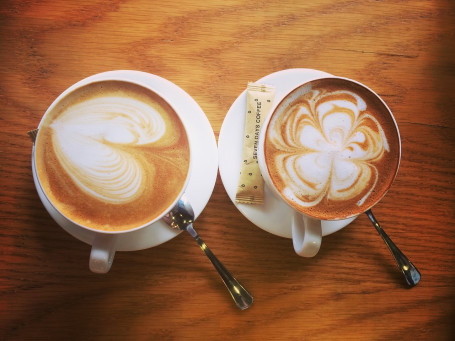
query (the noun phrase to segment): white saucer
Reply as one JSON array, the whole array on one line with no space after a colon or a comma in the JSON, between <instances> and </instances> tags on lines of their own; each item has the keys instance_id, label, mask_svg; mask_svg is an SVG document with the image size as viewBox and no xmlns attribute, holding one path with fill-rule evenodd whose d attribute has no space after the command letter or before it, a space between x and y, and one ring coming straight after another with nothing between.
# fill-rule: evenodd
<instances>
[{"instance_id":1,"label":"white saucer","mask_svg":"<svg viewBox=\"0 0 455 341\"><path fill-rule=\"evenodd\" d=\"M227 193L233 203L244 216L254 224L264 230L281 237L292 238L291 231L291 225L292 209L283 202L275 197L271 191L265 185L265 198L263 205L252 205L236 203L235 198L240 171L243 143L244 119L246 103L246 89L240 95L232 105L223 121L218 140L218 151L220 176ZM261 78L257 82L274 86L276 90L274 104L279 103L287 93L301 84L313 79L331 75L321 71L309 69L289 69L276 72ZM352 222L354 218L343 220L322 222L322 232L324 236L335 232Z\"/></svg>"},{"instance_id":2,"label":"white saucer","mask_svg":"<svg viewBox=\"0 0 455 341\"><path fill-rule=\"evenodd\" d=\"M182 89L173 83L158 76L143 72L126 70L107 72L89 77L74 85L79 85L84 82L89 82L108 78L111 74L113 79L138 82L149 85L170 103L178 112L183 113L182 120L187 128L191 147L192 159L192 165L191 176L185 192L191 203L196 217L197 218L205 207L212 193L216 180L218 168L218 158L216 140L211 126L205 114L193 98ZM150 226L134 231L118 235L116 251L131 251L149 248L166 242L178 235L180 231L171 229L163 221L158 221ZM95 232L85 229L81 232L76 233L59 223L64 229L78 239L89 244L93 241ZM49 213L57 222L61 219L52 207L46 197L38 191L40 197ZM33 174L36 182L36 170L32 161Z\"/></svg>"}]
</instances>

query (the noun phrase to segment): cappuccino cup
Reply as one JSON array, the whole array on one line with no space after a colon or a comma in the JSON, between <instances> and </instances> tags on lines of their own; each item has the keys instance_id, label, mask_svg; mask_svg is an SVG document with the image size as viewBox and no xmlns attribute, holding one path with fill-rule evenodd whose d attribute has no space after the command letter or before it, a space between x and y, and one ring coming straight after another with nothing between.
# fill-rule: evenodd
<instances>
[{"instance_id":1,"label":"cappuccino cup","mask_svg":"<svg viewBox=\"0 0 455 341\"><path fill-rule=\"evenodd\" d=\"M296 253L301 256L312 257L318 253L322 240L321 223L337 220L346 220L346 225L362 213L367 211L383 198L394 180L398 171L401 155L401 142L398 128L392 113L384 101L373 91L359 82L341 77L325 77L312 80L299 86L286 95L274 108L264 122L260 133L259 142L258 161L262 175L266 184L277 197L294 210L291 221L293 245Z\"/></svg>"},{"instance_id":2,"label":"cappuccino cup","mask_svg":"<svg viewBox=\"0 0 455 341\"><path fill-rule=\"evenodd\" d=\"M89 262L90 269L97 273L107 273L111 267L116 250L119 236L132 235L139 230L149 228L172 209L184 192L189 181L191 170L191 150L187 129L179 113L166 98L150 85L137 80L118 77L114 71L90 77L73 85L59 96L46 111L39 125L33 148L32 161L35 185L45 207L58 224L70 233L92 245Z\"/></svg>"}]
</instances>

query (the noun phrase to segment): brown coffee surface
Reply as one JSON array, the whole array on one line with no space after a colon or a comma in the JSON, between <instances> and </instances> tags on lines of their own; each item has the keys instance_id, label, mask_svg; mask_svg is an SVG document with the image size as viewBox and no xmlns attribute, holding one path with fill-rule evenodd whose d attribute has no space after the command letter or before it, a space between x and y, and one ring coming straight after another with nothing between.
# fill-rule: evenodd
<instances>
[{"instance_id":1,"label":"brown coffee surface","mask_svg":"<svg viewBox=\"0 0 455 341\"><path fill-rule=\"evenodd\" d=\"M400 140L396 124L388 108L376 95L366 88L352 81L336 78L328 78L313 81L299 87L292 92L277 106L267 127L264 148L265 160L271 180L282 197L298 211L322 220L330 220L343 219L360 214L370 208L384 196L395 178L400 158Z\"/></svg>"},{"instance_id":2,"label":"brown coffee surface","mask_svg":"<svg viewBox=\"0 0 455 341\"><path fill-rule=\"evenodd\" d=\"M190 156L189 142L184 127L177 114L167 102L150 90L132 83L120 81L102 81L86 85L69 94L48 112L40 126L35 147L37 172L42 188L54 206L66 217L78 224L90 228L107 231L119 231L128 230L145 225L159 216L173 203L184 187L189 172Z\"/></svg>"}]
</instances>

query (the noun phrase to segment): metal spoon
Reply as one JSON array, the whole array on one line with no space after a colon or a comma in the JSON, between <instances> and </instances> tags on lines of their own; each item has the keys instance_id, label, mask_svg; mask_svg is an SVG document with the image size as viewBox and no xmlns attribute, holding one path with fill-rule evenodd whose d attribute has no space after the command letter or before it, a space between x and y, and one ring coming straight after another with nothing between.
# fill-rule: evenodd
<instances>
[{"instance_id":1,"label":"metal spoon","mask_svg":"<svg viewBox=\"0 0 455 341\"><path fill-rule=\"evenodd\" d=\"M384 241L397 262L399 268L403 274L408 285L412 287L416 285L421 279L421 275L418 270L392 241L385 232L382 228L379 223L374 216L371 210L365 212Z\"/></svg>"},{"instance_id":2,"label":"metal spoon","mask_svg":"<svg viewBox=\"0 0 455 341\"><path fill-rule=\"evenodd\" d=\"M215 256L200 237L193 227L194 216L194 212L191 205L185 195L183 195L176 205L163 219L170 227L186 231L194 238L210 260L218 272L225 284L238 307L243 310L248 308L253 303L253 298L250 294L229 272Z\"/></svg>"}]
</instances>

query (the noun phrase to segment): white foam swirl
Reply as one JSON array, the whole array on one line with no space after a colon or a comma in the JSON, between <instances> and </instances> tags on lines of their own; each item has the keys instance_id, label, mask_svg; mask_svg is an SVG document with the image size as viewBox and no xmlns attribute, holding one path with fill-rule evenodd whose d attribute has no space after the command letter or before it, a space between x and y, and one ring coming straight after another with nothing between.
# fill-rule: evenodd
<instances>
[{"instance_id":1,"label":"white foam swirl","mask_svg":"<svg viewBox=\"0 0 455 341\"><path fill-rule=\"evenodd\" d=\"M277 151L274 157L278 175L286 186L282 191L288 199L303 207L315 206L325 198L332 201L347 200L363 195L356 205L361 205L370 194L377 182L378 172L373 163L381 158L389 148L385 135L378 121L369 113L365 101L356 94L348 91L323 92L312 90L307 97L293 103L280 115L275 115L270 124L267 138Z\"/></svg>"},{"instance_id":2,"label":"white foam swirl","mask_svg":"<svg viewBox=\"0 0 455 341\"><path fill-rule=\"evenodd\" d=\"M130 153L126 147L134 147L156 142L162 138L166 129L166 125L160 113L150 106L134 98L120 97L97 97L67 108L51 125L54 132L52 141L55 152L60 163L77 186L83 191L95 198L110 203L125 203L130 202L140 196L144 188L142 184L145 179L145 171L137 154Z\"/></svg>"}]
</instances>

